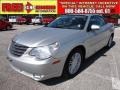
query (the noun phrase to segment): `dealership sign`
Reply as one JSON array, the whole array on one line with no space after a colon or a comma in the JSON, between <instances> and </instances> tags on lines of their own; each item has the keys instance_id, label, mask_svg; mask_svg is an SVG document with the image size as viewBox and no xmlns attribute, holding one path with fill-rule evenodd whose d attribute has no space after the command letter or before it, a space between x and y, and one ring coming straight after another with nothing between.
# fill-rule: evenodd
<instances>
[{"instance_id":1,"label":"dealership sign","mask_svg":"<svg viewBox=\"0 0 120 90\"><path fill-rule=\"evenodd\" d=\"M24 1L26 0L22 1L22 0L18 2L17 0L12 0L12 2L9 0L5 0L7 1L4 0L2 1L1 2L1 11L0 9L2 15L3 14L57 14L57 4L56 0L51 0L47 1L47 0L46 1L42 0L38 1L33 0L29 1L31 0L26 1L28 0Z\"/></svg>"},{"instance_id":2,"label":"dealership sign","mask_svg":"<svg viewBox=\"0 0 120 90\"><path fill-rule=\"evenodd\" d=\"M24 8L23 3L2 3L2 12L23 12Z\"/></svg>"},{"instance_id":3,"label":"dealership sign","mask_svg":"<svg viewBox=\"0 0 120 90\"><path fill-rule=\"evenodd\" d=\"M81 13L79 14L95 14L93 13L102 14L120 14L120 1L118 0L98 0L100 1L94 0L20 0L19 2L16 0L1 0L0 3L0 14L69 14L67 13L71 14L73 13L77 14Z\"/></svg>"}]
</instances>

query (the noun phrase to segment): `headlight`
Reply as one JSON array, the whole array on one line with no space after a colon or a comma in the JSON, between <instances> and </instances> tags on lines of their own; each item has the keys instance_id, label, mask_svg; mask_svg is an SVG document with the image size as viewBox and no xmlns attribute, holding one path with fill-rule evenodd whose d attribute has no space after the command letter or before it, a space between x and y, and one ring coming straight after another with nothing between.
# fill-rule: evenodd
<instances>
[{"instance_id":1,"label":"headlight","mask_svg":"<svg viewBox=\"0 0 120 90\"><path fill-rule=\"evenodd\" d=\"M32 56L36 56L34 57L41 59L46 59L52 56L53 53L57 50L59 46L57 42L52 44L51 45L39 47L34 48L30 51L30 55Z\"/></svg>"}]
</instances>

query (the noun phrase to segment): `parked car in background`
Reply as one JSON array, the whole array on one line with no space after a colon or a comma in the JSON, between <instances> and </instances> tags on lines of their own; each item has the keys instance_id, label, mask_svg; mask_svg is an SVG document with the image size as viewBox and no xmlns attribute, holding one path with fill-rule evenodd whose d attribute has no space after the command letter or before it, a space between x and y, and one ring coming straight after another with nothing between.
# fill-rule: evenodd
<instances>
[{"instance_id":1,"label":"parked car in background","mask_svg":"<svg viewBox=\"0 0 120 90\"><path fill-rule=\"evenodd\" d=\"M118 25L118 18L114 18L112 15L106 14L108 15L103 15L104 18L107 23L113 23L114 25Z\"/></svg>"},{"instance_id":2,"label":"parked car in background","mask_svg":"<svg viewBox=\"0 0 120 90\"><path fill-rule=\"evenodd\" d=\"M25 24L29 25L30 23L31 25L33 16L29 15L27 15L23 17L26 19L26 20Z\"/></svg>"},{"instance_id":3,"label":"parked car in background","mask_svg":"<svg viewBox=\"0 0 120 90\"><path fill-rule=\"evenodd\" d=\"M8 30L12 28L12 24L4 19L0 19L0 30Z\"/></svg>"},{"instance_id":4,"label":"parked car in background","mask_svg":"<svg viewBox=\"0 0 120 90\"><path fill-rule=\"evenodd\" d=\"M17 16L9 16L9 22L12 23L16 23L17 21Z\"/></svg>"},{"instance_id":5,"label":"parked car in background","mask_svg":"<svg viewBox=\"0 0 120 90\"><path fill-rule=\"evenodd\" d=\"M26 19L24 16L19 16L17 19L17 24L25 24L27 20Z\"/></svg>"},{"instance_id":6,"label":"parked car in background","mask_svg":"<svg viewBox=\"0 0 120 90\"><path fill-rule=\"evenodd\" d=\"M40 28L36 30L33 30L27 31L16 36L12 39L11 44L8 49L8 57L10 64L12 68L20 73L30 77L36 80L43 80L55 77L63 76L69 78L73 77L78 74L82 66L82 62L87 58L94 54L98 51L104 47L110 48L112 45L114 34L114 28L113 24L109 23L106 23L103 17L99 15L85 14L86 15L81 14L83 15L65 15L58 18L49 24L45 27Z\"/></svg>"},{"instance_id":7,"label":"parked car in background","mask_svg":"<svg viewBox=\"0 0 120 90\"><path fill-rule=\"evenodd\" d=\"M31 24L32 18L33 17L28 15L26 16L19 16L17 19L17 23L20 24L27 24L27 25Z\"/></svg>"},{"instance_id":8,"label":"parked car in background","mask_svg":"<svg viewBox=\"0 0 120 90\"><path fill-rule=\"evenodd\" d=\"M32 24L42 24L42 16L37 16L34 18L32 18L31 22L32 20Z\"/></svg>"},{"instance_id":9,"label":"parked car in background","mask_svg":"<svg viewBox=\"0 0 120 90\"><path fill-rule=\"evenodd\" d=\"M55 21L55 18L48 16L50 17L44 16L42 19L42 23L44 24L48 24L52 22L54 19Z\"/></svg>"}]
</instances>

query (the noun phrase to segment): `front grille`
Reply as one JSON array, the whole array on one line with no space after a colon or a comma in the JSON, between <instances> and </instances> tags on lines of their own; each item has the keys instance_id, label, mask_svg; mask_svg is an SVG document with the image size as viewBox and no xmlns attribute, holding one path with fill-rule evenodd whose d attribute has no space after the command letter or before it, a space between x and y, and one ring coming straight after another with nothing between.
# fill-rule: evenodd
<instances>
[{"instance_id":1,"label":"front grille","mask_svg":"<svg viewBox=\"0 0 120 90\"><path fill-rule=\"evenodd\" d=\"M17 43L13 41L10 47L10 53L14 55L15 56L19 57L23 55L26 50L28 49L28 47Z\"/></svg>"}]
</instances>

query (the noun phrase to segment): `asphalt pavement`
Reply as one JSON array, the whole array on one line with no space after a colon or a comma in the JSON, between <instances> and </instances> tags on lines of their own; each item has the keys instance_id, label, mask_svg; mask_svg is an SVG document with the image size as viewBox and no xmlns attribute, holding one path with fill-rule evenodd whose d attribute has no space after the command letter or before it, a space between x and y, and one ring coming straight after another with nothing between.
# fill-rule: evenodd
<instances>
[{"instance_id":1,"label":"asphalt pavement","mask_svg":"<svg viewBox=\"0 0 120 90\"><path fill-rule=\"evenodd\" d=\"M106 49L104 48L91 57L86 60L83 67L82 66L82 70L78 75L71 79L59 78L55 78L47 80L40 82L35 81L30 78L18 73L19 72L14 71L9 65L9 63L7 59L6 58L7 55L6 54L7 48L13 37L14 36L22 32L38 28L42 27L38 25L32 26L34 25L14 25L13 29L6 31L0 31L0 90L120 90L120 27L117 27L115 30L115 35L113 44L111 48L110 49Z\"/></svg>"}]
</instances>

